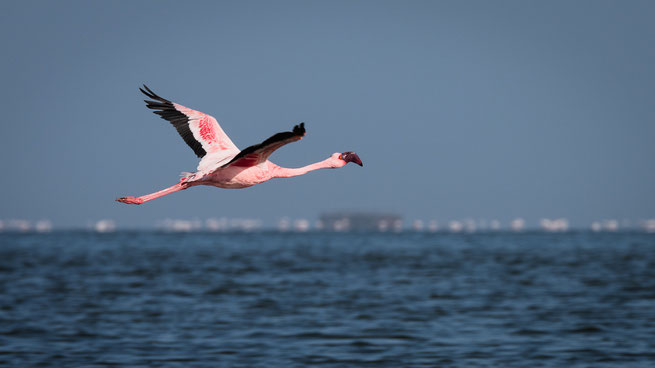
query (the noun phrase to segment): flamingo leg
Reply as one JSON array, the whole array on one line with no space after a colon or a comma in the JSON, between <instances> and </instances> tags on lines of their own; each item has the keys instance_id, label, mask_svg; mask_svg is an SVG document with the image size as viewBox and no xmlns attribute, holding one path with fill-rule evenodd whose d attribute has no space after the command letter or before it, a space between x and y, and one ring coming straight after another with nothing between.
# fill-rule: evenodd
<instances>
[{"instance_id":1,"label":"flamingo leg","mask_svg":"<svg viewBox=\"0 0 655 368\"><path fill-rule=\"evenodd\" d=\"M116 201L128 204L136 204L138 205L157 198L179 191L187 188L190 186L186 183L181 182L172 186L156 192L138 197L131 196L121 197L116 199Z\"/></svg>"}]
</instances>

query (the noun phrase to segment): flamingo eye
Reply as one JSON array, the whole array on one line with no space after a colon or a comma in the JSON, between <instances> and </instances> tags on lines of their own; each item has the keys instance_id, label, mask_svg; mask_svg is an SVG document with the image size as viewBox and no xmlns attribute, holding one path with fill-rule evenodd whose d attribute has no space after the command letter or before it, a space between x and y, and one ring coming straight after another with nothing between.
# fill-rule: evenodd
<instances>
[{"instance_id":1,"label":"flamingo eye","mask_svg":"<svg viewBox=\"0 0 655 368\"><path fill-rule=\"evenodd\" d=\"M342 160L343 160L341 153L338 158Z\"/></svg>"}]
</instances>

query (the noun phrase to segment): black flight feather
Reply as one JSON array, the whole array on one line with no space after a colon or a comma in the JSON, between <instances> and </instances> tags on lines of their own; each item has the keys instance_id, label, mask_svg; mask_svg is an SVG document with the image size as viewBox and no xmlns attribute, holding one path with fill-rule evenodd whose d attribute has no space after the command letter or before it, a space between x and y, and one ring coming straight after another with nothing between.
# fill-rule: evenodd
<instances>
[{"instance_id":1,"label":"black flight feather","mask_svg":"<svg viewBox=\"0 0 655 368\"><path fill-rule=\"evenodd\" d=\"M174 126L179 134L184 140L186 144L190 147L199 158L205 157L206 152L203 148L201 142L197 141L193 135L189 127L189 118L175 108L172 102L157 95L145 85L143 86L145 90L139 87L139 90L148 97L157 101L144 100L148 108L152 109L155 114L168 121Z\"/></svg>"},{"instance_id":2,"label":"black flight feather","mask_svg":"<svg viewBox=\"0 0 655 368\"><path fill-rule=\"evenodd\" d=\"M290 142L284 142L292 138L300 138L304 136L306 132L303 121L299 125L295 125L292 131L278 133L265 140L265 141L259 144L253 145L246 148L241 151L230 161L226 164L220 168L224 168L244 157L249 154L256 153L259 151L264 151L268 147L277 143L283 143L282 145Z\"/></svg>"}]
</instances>

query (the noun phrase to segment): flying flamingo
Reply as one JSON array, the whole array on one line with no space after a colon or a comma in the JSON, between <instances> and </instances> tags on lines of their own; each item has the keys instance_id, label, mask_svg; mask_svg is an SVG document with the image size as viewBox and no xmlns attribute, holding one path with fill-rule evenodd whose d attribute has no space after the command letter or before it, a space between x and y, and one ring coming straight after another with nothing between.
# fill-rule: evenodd
<instances>
[{"instance_id":1,"label":"flying flamingo","mask_svg":"<svg viewBox=\"0 0 655 368\"><path fill-rule=\"evenodd\" d=\"M351 152L335 153L326 159L300 168L283 168L268 160L269 156L277 149L289 143L300 140L305 134L304 122L294 126L293 131L277 133L261 143L239 150L222 129L214 117L172 102L157 95L144 85L144 89L139 90L152 100L144 100L149 108L173 125L184 140L201 160L195 173L186 173L177 184L159 191L138 197L129 196L118 198L117 201L128 204L140 204L193 186L204 185L235 189L244 188L261 183L273 178L284 178L298 176L314 170L328 168L341 168L351 161L363 167L362 162L356 153Z\"/></svg>"}]
</instances>

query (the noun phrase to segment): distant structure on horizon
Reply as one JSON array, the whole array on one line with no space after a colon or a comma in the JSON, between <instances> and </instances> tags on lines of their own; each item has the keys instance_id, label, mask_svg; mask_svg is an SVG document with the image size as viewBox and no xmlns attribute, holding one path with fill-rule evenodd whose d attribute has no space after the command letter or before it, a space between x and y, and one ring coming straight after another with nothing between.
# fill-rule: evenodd
<instances>
[{"instance_id":1,"label":"distant structure on horizon","mask_svg":"<svg viewBox=\"0 0 655 368\"><path fill-rule=\"evenodd\" d=\"M542 230L548 232L565 232L569 230L568 220L564 218L550 219L545 218L540 221L540 225Z\"/></svg>"},{"instance_id":2,"label":"distant structure on horizon","mask_svg":"<svg viewBox=\"0 0 655 368\"><path fill-rule=\"evenodd\" d=\"M342 232L351 231L375 231L380 232L393 231L398 232L403 230L403 221L401 216L394 214L377 213L355 212L334 212L321 214L319 218L320 229L326 231Z\"/></svg>"},{"instance_id":3,"label":"distant structure on horizon","mask_svg":"<svg viewBox=\"0 0 655 368\"><path fill-rule=\"evenodd\" d=\"M522 218L516 218L510 222L510 229L515 232L522 232L525 226L525 220Z\"/></svg>"},{"instance_id":4,"label":"distant structure on horizon","mask_svg":"<svg viewBox=\"0 0 655 368\"><path fill-rule=\"evenodd\" d=\"M114 220L108 219L103 219L98 221L93 224L93 229L95 232L102 233L110 233L116 231L116 224Z\"/></svg>"}]
</instances>

